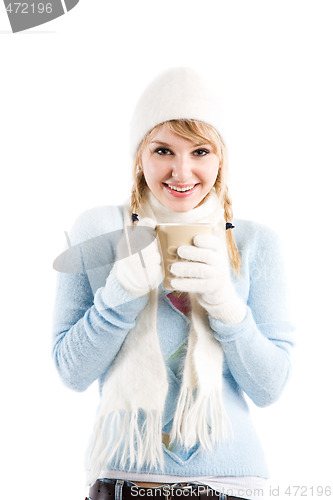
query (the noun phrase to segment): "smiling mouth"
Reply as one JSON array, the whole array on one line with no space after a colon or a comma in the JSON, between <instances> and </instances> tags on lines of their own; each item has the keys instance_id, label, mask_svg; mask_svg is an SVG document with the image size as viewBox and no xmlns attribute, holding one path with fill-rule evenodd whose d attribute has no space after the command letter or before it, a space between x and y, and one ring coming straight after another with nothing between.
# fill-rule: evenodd
<instances>
[{"instance_id":1,"label":"smiling mouth","mask_svg":"<svg viewBox=\"0 0 333 500\"><path fill-rule=\"evenodd\" d=\"M199 184L183 185L175 185L164 183L163 183L165 186L173 191L180 192L178 193L183 193L191 191L192 189L198 185Z\"/></svg>"}]
</instances>

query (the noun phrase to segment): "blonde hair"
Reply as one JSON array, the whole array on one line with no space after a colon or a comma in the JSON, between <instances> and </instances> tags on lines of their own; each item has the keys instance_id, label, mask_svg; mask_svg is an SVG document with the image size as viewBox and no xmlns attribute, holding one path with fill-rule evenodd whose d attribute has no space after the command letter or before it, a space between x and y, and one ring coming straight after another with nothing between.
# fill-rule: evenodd
<instances>
[{"instance_id":1,"label":"blonde hair","mask_svg":"<svg viewBox=\"0 0 333 500\"><path fill-rule=\"evenodd\" d=\"M233 218L232 202L226 182L227 159L225 146L221 138L214 128L209 125L199 121L181 119L183 120L171 120L160 124L155 127L144 137L137 150L134 163L134 169L133 173L134 181L131 194L131 205L132 213L137 213L141 202L148 187L144 175L143 169L141 164L142 152L152 137L165 125L173 132L182 137L197 143L203 142L211 144L215 153L219 159L220 166L218 172L214 185L215 191L219 198L224 209L224 217L225 221L231 223ZM241 259L231 230L226 231L229 258L233 269L239 276L241 265Z\"/></svg>"}]
</instances>

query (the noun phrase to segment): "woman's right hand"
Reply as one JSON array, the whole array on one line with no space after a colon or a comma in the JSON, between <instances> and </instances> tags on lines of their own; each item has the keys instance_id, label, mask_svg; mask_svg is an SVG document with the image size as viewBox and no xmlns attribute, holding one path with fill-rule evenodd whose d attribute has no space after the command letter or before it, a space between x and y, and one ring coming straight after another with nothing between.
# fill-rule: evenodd
<instances>
[{"instance_id":1,"label":"woman's right hand","mask_svg":"<svg viewBox=\"0 0 333 500\"><path fill-rule=\"evenodd\" d=\"M117 260L114 266L114 271L119 282L124 289L131 294L137 297L144 296L150 291L158 287L162 280L162 276L161 257L156 236L150 244L141 250L134 253L126 257L121 258L120 255L124 253L124 247L127 249L126 254L130 253L128 246L128 235L124 233L117 249ZM135 241L135 231L137 231L137 237L140 241L147 240L149 241L149 237L155 228L155 224L153 220L148 218L144 218L138 222L136 226L130 229L130 237L131 241ZM143 237L144 228L149 234L147 239Z\"/></svg>"}]
</instances>

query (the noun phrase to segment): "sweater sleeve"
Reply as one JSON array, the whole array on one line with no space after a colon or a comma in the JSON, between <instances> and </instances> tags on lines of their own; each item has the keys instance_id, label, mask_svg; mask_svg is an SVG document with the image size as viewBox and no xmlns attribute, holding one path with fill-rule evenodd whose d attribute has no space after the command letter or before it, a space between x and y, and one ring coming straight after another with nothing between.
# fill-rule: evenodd
<instances>
[{"instance_id":1,"label":"sweater sleeve","mask_svg":"<svg viewBox=\"0 0 333 500\"><path fill-rule=\"evenodd\" d=\"M234 325L226 325L216 319L210 318L210 323L215 336L221 343L229 370L238 384L253 401L258 406L264 407L276 401L280 396L290 374L290 348L293 344L292 335L293 327L290 317L285 272L279 239L274 232L261 226L252 237L252 242L245 258L245 264L248 268L250 285L245 319L241 323Z\"/></svg>"},{"instance_id":2,"label":"sweater sleeve","mask_svg":"<svg viewBox=\"0 0 333 500\"><path fill-rule=\"evenodd\" d=\"M94 381L103 375L112 363L123 343L129 331L133 328L137 316L147 303L147 297L135 298L121 287L112 268L105 284L94 293L87 272L83 272L79 274L69 273L59 273L57 278L56 297L53 318L53 340L52 347L53 357L58 371L63 382L72 389L79 391L83 391ZM83 242L88 240L91 233L86 226L87 217L81 216L75 224L71 232L71 243Z\"/></svg>"}]
</instances>

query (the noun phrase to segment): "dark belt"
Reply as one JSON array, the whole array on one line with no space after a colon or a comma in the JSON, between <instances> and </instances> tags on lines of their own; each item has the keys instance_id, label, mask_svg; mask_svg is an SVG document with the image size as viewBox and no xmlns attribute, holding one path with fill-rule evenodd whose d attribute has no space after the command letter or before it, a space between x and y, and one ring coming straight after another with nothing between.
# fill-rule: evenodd
<instances>
[{"instance_id":1,"label":"dark belt","mask_svg":"<svg viewBox=\"0 0 333 500\"><path fill-rule=\"evenodd\" d=\"M119 481L115 480L109 481L103 481L97 480L92 486L89 491L89 500L142 500L145 498L151 500L167 500L171 499L190 500L217 500L221 499L230 500L248 500L243 498L219 494L220 493L204 485L190 484L185 486L175 485L162 485L158 487L145 488L126 481Z\"/></svg>"}]
</instances>

